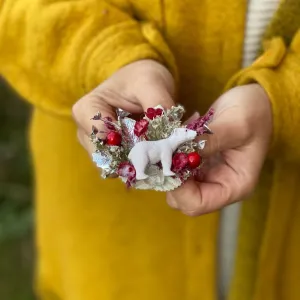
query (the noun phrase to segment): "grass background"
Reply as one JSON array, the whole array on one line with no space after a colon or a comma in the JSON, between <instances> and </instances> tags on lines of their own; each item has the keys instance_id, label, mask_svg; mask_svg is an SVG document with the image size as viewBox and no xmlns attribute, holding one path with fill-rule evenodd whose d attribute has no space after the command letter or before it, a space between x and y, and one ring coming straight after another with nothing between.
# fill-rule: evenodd
<instances>
[{"instance_id":1,"label":"grass background","mask_svg":"<svg viewBox=\"0 0 300 300\"><path fill-rule=\"evenodd\" d=\"M32 283L34 256L32 244L33 220L32 190L31 186L32 182L32 176L27 144L27 126L30 115L30 107L25 102L20 100L17 96L0 78L0 300L33 300Z\"/></svg>"}]
</instances>

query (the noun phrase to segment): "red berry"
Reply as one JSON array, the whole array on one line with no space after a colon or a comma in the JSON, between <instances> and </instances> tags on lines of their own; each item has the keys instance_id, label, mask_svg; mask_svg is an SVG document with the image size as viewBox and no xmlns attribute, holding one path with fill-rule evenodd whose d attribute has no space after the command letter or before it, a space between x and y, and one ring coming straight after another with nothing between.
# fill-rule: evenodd
<instances>
[{"instance_id":1,"label":"red berry","mask_svg":"<svg viewBox=\"0 0 300 300\"><path fill-rule=\"evenodd\" d=\"M122 141L122 135L115 131L110 131L107 135L106 140L107 144L113 146L120 146Z\"/></svg>"},{"instance_id":2,"label":"red berry","mask_svg":"<svg viewBox=\"0 0 300 300\"><path fill-rule=\"evenodd\" d=\"M197 152L193 152L188 154L188 163L191 168L197 168L201 163L201 157Z\"/></svg>"}]
</instances>

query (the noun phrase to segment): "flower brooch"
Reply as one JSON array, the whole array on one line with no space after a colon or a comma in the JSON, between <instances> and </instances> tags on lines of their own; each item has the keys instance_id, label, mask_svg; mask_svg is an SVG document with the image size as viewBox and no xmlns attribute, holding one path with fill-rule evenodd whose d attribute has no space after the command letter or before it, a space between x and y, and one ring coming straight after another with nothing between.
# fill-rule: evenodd
<instances>
[{"instance_id":1,"label":"flower brooch","mask_svg":"<svg viewBox=\"0 0 300 300\"><path fill-rule=\"evenodd\" d=\"M183 106L179 105L166 110L160 106L152 108L148 108L143 117L138 121L130 118L130 114L120 109L117 109L118 120L115 122L111 119L107 117L102 118L100 112L91 119L104 122L107 131L104 138L98 138L98 131L94 126L91 136L91 140L95 147L95 151L93 154L93 160L98 167L102 169L102 177L105 178L113 176L118 176L128 187L132 187L138 189L164 191L171 191L183 184L189 177L197 175L201 169L202 164L201 151L205 146L205 140L201 140L199 136L212 133L208 126L214 112L211 110L205 115L185 125L183 125L181 120L185 112Z\"/></svg>"}]
</instances>

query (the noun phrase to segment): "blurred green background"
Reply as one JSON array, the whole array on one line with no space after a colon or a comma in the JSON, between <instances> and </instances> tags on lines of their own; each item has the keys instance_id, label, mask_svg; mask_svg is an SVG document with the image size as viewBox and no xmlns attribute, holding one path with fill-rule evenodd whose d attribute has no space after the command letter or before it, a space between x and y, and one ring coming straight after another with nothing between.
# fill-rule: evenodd
<instances>
[{"instance_id":1,"label":"blurred green background","mask_svg":"<svg viewBox=\"0 0 300 300\"><path fill-rule=\"evenodd\" d=\"M32 285L32 280L34 260L34 256L32 244L33 220L34 222L33 214L32 191L31 186L32 180L32 176L30 160L28 153L27 134L27 129L30 113L30 109L29 105L19 99L17 96L0 78L0 300L33 300Z\"/></svg>"}]
</instances>

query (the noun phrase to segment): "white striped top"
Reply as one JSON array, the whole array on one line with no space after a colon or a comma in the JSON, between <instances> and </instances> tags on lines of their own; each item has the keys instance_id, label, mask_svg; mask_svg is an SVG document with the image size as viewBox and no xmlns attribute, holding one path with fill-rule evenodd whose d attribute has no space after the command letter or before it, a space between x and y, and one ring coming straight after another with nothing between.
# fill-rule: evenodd
<instances>
[{"instance_id":1,"label":"white striped top","mask_svg":"<svg viewBox=\"0 0 300 300\"><path fill-rule=\"evenodd\" d=\"M264 32L270 20L279 6L280 0L250 0L248 6L248 11L246 25L245 37L244 46L243 65L247 66L251 64L255 58L259 49L261 39Z\"/></svg>"},{"instance_id":2,"label":"white striped top","mask_svg":"<svg viewBox=\"0 0 300 300\"><path fill-rule=\"evenodd\" d=\"M225 299L233 272L234 261L236 246L236 242L240 208L240 204L238 203L223 209L221 217L219 243L220 247L219 258L220 265L219 266L219 283L220 299ZM260 46L260 43L265 30L275 12L279 6L280 0L249 0L245 32L245 36L243 54L243 67L249 66L255 59Z\"/></svg>"}]
</instances>

